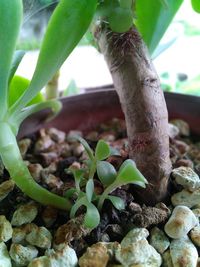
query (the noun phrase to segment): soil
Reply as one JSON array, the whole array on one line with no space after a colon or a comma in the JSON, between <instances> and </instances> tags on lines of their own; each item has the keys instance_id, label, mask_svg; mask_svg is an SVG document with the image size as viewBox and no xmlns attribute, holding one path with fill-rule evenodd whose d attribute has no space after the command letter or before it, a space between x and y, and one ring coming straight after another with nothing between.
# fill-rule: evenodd
<instances>
[{"instance_id":1,"label":"soil","mask_svg":"<svg viewBox=\"0 0 200 267\"><path fill-rule=\"evenodd\" d=\"M26 161L30 171L37 182L49 190L63 196L67 190L74 186L74 180L72 174L66 170L72 165L78 168L84 165L84 162L87 157L82 146L78 142L72 141L71 136L76 133L84 137L92 148L95 148L98 140L103 139L120 152L120 156L112 156L107 159L110 162L118 169L123 161L128 158L128 145L126 135L126 128L123 120L115 119L106 124L101 124L97 130L86 134L76 131L72 131L66 134L54 128L48 129L42 129L38 132L19 141L19 145L24 159ZM113 195L120 196L124 201L126 206L125 210L120 211L113 207L110 202L105 202L101 214L101 220L99 226L91 231L82 226L84 209L80 209L76 219L70 219L68 213L63 211L57 210L51 207L45 207L37 204L38 212L37 217L31 222L37 225L46 227L52 233L53 239L53 243L58 244L67 241L76 252L79 258L86 251L87 247L100 241L109 242L115 241L120 242L123 238L134 225L147 228L149 231L155 224L162 228L169 217L170 211L168 207L170 203L159 203L154 207L148 207L139 203L137 199L131 194L132 190L129 186L124 186L112 192ZM194 139L180 131L176 137L170 138L170 154L173 167L185 166L193 168L200 176L200 139ZM0 215L4 215L10 222L15 211L20 205L29 203L31 200L15 187L4 200L0 201ZM171 176L169 187L169 196L175 192L180 191L182 187L176 185ZM5 169L1 168L0 184L9 179L9 175ZM103 189L97 177L95 175L95 191L101 193ZM41 249L38 256L43 255L45 250ZM8 249L12 241L7 241Z\"/></svg>"}]
</instances>

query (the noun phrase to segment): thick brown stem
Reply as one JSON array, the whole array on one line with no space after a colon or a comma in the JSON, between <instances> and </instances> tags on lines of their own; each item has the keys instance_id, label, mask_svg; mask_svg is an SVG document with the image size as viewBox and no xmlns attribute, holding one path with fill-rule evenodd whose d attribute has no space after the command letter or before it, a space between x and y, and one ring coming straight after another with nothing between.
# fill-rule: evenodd
<instances>
[{"instance_id":1,"label":"thick brown stem","mask_svg":"<svg viewBox=\"0 0 200 267\"><path fill-rule=\"evenodd\" d=\"M142 40L134 26L129 32L122 34L114 33L105 28L99 29L96 33L96 37L101 51L104 55L113 78L114 85L118 93L125 116L127 128L127 132L129 141L129 156L135 161L137 166L149 181L149 184L145 192L139 190L140 196L145 203L153 204L164 199L167 193L168 178L171 170L171 164L169 156L168 118L168 115L165 100L160 85L159 79L150 59L146 48Z\"/></svg>"}]
</instances>

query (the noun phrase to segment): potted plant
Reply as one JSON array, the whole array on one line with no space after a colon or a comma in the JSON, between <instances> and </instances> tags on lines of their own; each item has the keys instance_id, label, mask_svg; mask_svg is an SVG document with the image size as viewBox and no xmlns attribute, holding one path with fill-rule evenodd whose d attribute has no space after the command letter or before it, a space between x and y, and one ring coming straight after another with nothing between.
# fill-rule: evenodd
<instances>
[{"instance_id":1,"label":"potted plant","mask_svg":"<svg viewBox=\"0 0 200 267\"><path fill-rule=\"evenodd\" d=\"M152 9L159 14L163 7L163 3L158 3L154 6L150 5L148 1L123 1L111 1L83 0L79 1L61 0L51 18L41 49L35 72L29 86L19 98L10 107L8 103L8 85L11 80L20 61L20 55L13 57L22 17L22 0L3 0L0 6L0 11L2 26L0 31L1 41L0 50L2 56L0 66L1 95L0 102L1 115L0 152L2 162L17 186L28 196L44 205L49 205L65 210L71 210L72 218L81 205L86 206L86 214L84 220L85 226L93 228L100 222L99 213L93 202L98 202L97 207L101 209L106 198L110 200L116 208L123 208L123 201L119 198L108 195L116 188L129 183L133 183L147 188L142 191L138 189L140 201L153 205L158 202L164 200L166 196L169 176L171 172L171 164L169 156L168 117L164 98L160 87L158 78L149 58L146 48L136 28L133 24L135 8L142 22L137 26L145 34L146 27L143 30L144 4L148 10ZM85 184L85 192L80 191L80 179L83 170L70 169L75 178L77 200L73 206L68 198L57 195L40 186L35 182L22 158L17 144L16 137L20 125L26 117L45 108L50 108L56 113L60 111L61 105L59 101L51 100L28 106L27 105L37 94L56 72L87 30L98 7L98 22L93 31L101 51L103 52L110 68L125 116L129 143L129 155L130 159L124 162L117 172L105 159L112 154L112 150L105 142L100 140L94 152L82 138L76 137L78 141L82 143L89 157L88 169L89 177ZM94 183L93 178L96 170L105 190L99 197L94 194ZM168 3L168 8L173 11L165 22L164 29L165 30L176 12L182 1L176 1L176 3ZM163 29L155 41L148 37L146 41L153 51L163 33ZM198 8L198 2L193 0L193 5ZM75 191L69 191L66 196L71 196Z\"/></svg>"}]
</instances>

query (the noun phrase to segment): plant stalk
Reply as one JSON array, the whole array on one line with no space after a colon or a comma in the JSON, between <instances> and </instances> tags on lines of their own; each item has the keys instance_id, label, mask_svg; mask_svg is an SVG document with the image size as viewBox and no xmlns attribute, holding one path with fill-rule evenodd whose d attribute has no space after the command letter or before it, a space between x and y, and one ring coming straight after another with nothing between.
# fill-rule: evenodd
<instances>
[{"instance_id":1,"label":"plant stalk","mask_svg":"<svg viewBox=\"0 0 200 267\"><path fill-rule=\"evenodd\" d=\"M96 30L95 36L101 51L104 55L113 79L114 85L118 94L125 117L127 129L127 133L129 142L129 157L136 162L137 167L146 178L149 183L146 189L137 189L140 200L148 204L155 204L156 202L164 200L167 195L168 180L171 170L171 164L169 156L168 118L168 114L163 93L161 89L159 79L150 59L146 48L136 28L132 27L128 32L122 34L114 33L103 25Z\"/></svg>"},{"instance_id":2,"label":"plant stalk","mask_svg":"<svg viewBox=\"0 0 200 267\"><path fill-rule=\"evenodd\" d=\"M39 202L44 205L48 205L53 206L60 209L67 210L71 210L71 203L66 199L62 197L52 193L42 187L35 182L21 156L17 143L16 138L11 129L9 125L5 122L0 122L0 155L3 163L5 167L8 171L11 177L19 188L27 195L31 198Z\"/></svg>"}]
</instances>

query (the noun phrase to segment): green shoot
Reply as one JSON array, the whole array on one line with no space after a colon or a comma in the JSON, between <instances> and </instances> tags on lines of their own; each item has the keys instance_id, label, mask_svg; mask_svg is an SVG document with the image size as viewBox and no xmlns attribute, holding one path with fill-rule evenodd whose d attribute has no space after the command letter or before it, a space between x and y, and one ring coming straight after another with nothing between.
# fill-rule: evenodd
<instances>
[{"instance_id":1,"label":"green shoot","mask_svg":"<svg viewBox=\"0 0 200 267\"><path fill-rule=\"evenodd\" d=\"M112 149L105 141L101 140L98 141L95 151L92 150L88 144L83 138L79 137L75 137L84 147L89 159L86 163L86 168L77 170L72 167L69 169L72 173L74 177L75 181L75 190L69 189L66 193L66 195L72 197L76 196L76 200L71 210L70 216L74 217L77 211L80 207L85 206L86 208L85 218L84 220L85 226L93 228L99 224L100 216L98 215L103 206L105 200L110 200L114 207L120 210L125 208L125 204L122 199L114 195L110 195L115 189L127 184L135 184L145 188L147 181L137 168L135 164L132 160L126 160L121 166L118 172L116 170L113 165L106 161L107 158L112 155ZM95 179L97 179L94 174L96 174L104 190L100 196L95 193ZM97 206L97 207L92 204L93 201ZM87 182L82 183L85 179ZM80 187L81 182L83 186Z\"/></svg>"}]
</instances>

